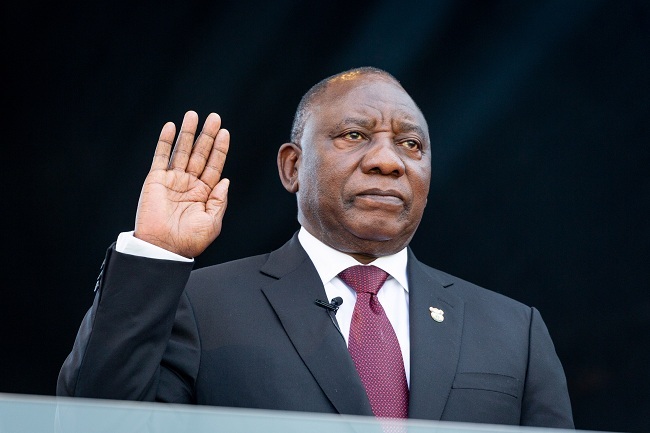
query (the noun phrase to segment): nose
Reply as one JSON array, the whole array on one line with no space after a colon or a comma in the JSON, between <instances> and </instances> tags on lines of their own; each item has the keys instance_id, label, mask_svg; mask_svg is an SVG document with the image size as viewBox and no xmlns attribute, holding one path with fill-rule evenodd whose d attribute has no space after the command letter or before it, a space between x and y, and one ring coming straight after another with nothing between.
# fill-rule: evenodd
<instances>
[{"instance_id":1,"label":"nose","mask_svg":"<svg viewBox=\"0 0 650 433\"><path fill-rule=\"evenodd\" d=\"M404 162L398 152L398 148L390 137L375 137L367 148L367 150L361 161L361 168L364 173L371 173L401 177L405 172L405 167Z\"/></svg>"}]
</instances>

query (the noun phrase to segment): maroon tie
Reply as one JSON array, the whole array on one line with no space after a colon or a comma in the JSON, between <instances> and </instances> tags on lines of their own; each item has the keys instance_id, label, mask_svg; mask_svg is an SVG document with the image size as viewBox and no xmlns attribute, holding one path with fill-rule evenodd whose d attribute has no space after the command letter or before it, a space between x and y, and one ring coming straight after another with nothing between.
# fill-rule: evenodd
<instances>
[{"instance_id":1,"label":"maroon tie","mask_svg":"<svg viewBox=\"0 0 650 433\"><path fill-rule=\"evenodd\" d=\"M348 346L349 351L365 388L374 414L379 417L406 418L408 413L408 402L409 394L402 355L395 332L376 295L388 277L387 273L373 265L367 266L351 266L338 275L343 281L357 292L357 298L352 317Z\"/></svg>"}]
</instances>

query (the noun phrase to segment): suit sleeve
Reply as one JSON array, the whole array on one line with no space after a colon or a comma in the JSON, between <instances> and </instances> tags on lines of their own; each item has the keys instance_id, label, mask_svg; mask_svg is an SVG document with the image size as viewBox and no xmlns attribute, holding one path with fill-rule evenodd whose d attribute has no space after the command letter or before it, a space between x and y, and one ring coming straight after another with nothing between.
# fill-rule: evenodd
<instances>
[{"instance_id":1,"label":"suit sleeve","mask_svg":"<svg viewBox=\"0 0 650 433\"><path fill-rule=\"evenodd\" d=\"M538 310L532 307L530 329L528 366L522 403L521 425L540 426L560 428L574 428L571 406L565 375L546 326Z\"/></svg>"},{"instance_id":2,"label":"suit sleeve","mask_svg":"<svg viewBox=\"0 0 650 433\"><path fill-rule=\"evenodd\" d=\"M128 400L191 402L193 382L198 366L198 338L191 308L183 292L193 264L133 256L116 252L113 245L108 251L98 281L94 302L82 321L72 351L63 364L57 383L57 395Z\"/></svg>"}]
</instances>

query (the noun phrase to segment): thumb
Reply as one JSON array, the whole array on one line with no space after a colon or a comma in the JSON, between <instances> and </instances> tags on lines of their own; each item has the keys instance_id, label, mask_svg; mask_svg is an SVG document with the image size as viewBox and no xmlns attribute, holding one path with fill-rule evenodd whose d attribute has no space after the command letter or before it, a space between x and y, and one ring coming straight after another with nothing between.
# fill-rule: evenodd
<instances>
[{"instance_id":1,"label":"thumb","mask_svg":"<svg viewBox=\"0 0 650 433\"><path fill-rule=\"evenodd\" d=\"M223 178L212 190L208 198L206 205L206 211L214 220L215 224L220 224L227 206L227 198L230 182L228 178Z\"/></svg>"}]
</instances>

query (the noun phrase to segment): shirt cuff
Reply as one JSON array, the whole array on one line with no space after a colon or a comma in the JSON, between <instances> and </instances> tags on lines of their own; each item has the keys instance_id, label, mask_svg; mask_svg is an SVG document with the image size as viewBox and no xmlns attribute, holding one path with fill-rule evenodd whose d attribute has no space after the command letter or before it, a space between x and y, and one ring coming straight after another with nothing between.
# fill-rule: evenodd
<instances>
[{"instance_id":1,"label":"shirt cuff","mask_svg":"<svg viewBox=\"0 0 650 433\"><path fill-rule=\"evenodd\" d=\"M193 262L194 260L174 253L135 237L133 235L134 231L120 233L117 240L115 250L121 253L148 258L188 262Z\"/></svg>"}]
</instances>

